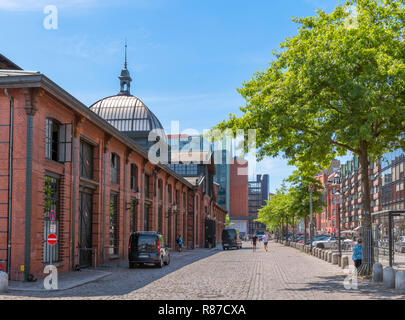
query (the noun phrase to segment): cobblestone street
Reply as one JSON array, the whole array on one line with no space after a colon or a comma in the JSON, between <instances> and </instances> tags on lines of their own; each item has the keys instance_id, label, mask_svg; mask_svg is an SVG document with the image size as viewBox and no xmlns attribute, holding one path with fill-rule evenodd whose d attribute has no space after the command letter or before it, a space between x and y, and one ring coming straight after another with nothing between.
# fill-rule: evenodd
<instances>
[{"instance_id":1,"label":"cobblestone street","mask_svg":"<svg viewBox=\"0 0 405 320\"><path fill-rule=\"evenodd\" d=\"M291 300L296 299L300 300L317 299L327 300L336 299L348 299L352 300L367 299L400 299L405 297L397 294L392 290L384 290L381 285L377 285L364 280L359 280L358 290L346 290L343 283L345 275L342 269L336 266L307 255L295 249L275 243L270 243L268 253L264 251L263 244L259 244L257 252L253 252L249 243L245 243L242 250L221 251L201 249L179 253L173 253L170 266L159 269L147 267L129 270L125 265L102 269L112 272L112 275L92 283L60 292L22 292L14 291L0 297L0 299L141 299L151 300L156 299L206 300L210 299L227 300L270 300L274 299Z\"/></svg>"}]
</instances>

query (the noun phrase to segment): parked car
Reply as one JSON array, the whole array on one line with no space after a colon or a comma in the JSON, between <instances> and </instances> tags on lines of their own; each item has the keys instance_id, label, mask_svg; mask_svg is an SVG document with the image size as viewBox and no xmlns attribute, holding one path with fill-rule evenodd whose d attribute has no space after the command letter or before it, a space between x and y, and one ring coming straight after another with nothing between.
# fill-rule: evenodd
<instances>
[{"instance_id":1,"label":"parked car","mask_svg":"<svg viewBox=\"0 0 405 320\"><path fill-rule=\"evenodd\" d=\"M329 238L322 238L318 240L313 241L312 246L313 244L313 247L321 248L325 248L330 249L333 245L337 243L338 239L331 237L327 237Z\"/></svg>"},{"instance_id":2,"label":"parked car","mask_svg":"<svg viewBox=\"0 0 405 320\"><path fill-rule=\"evenodd\" d=\"M134 268L134 267L146 264L153 264L160 268L170 263L170 253L168 248L165 244L164 237L159 233L155 232L143 231L135 232L130 235L128 251L129 268Z\"/></svg>"},{"instance_id":3,"label":"parked car","mask_svg":"<svg viewBox=\"0 0 405 320\"><path fill-rule=\"evenodd\" d=\"M241 249L242 247L242 242L240 238L239 231L238 229L228 228L227 228L223 230L222 235L222 244L223 250L232 248Z\"/></svg>"}]
</instances>

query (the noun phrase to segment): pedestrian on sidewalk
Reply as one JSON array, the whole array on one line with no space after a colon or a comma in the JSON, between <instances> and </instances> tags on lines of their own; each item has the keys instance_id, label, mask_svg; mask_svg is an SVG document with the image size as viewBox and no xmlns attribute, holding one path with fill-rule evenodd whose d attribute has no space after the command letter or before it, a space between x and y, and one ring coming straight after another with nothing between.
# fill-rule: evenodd
<instances>
[{"instance_id":1,"label":"pedestrian on sidewalk","mask_svg":"<svg viewBox=\"0 0 405 320\"><path fill-rule=\"evenodd\" d=\"M357 268L358 270L362 263L362 241L359 237L357 245L353 248L353 252L352 259L356 268Z\"/></svg>"},{"instance_id":2,"label":"pedestrian on sidewalk","mask_svg":"<svg viewBox=\"0 0 405 320\"><path fill-rule=\"evenodd\" d=\"M269 237L267 233L263 236L264 246L264 248L267 253L268 250L268 243Z\"/></svg>"},{"instance_id":3,"label":"pedestrian on sidewalk","mask_svg":"<svg viewBox=\"0 0 405 320\"><path fill-rule=\"evenodd\" d=\"M253 252L257 251L256 250L256 245L258 237L257 238L256 234L255 232L252 238Z\"/></svg>"},{"instance_id":4,"label":"pedestrian on sidewalk","mask_svg":"<svg viewBox=\"0 0 405 320\"><path fill-rule=\"evenodd\" d=\"M178 249L180 253L182 250L182 239L180 233L176 241L178 245Z\"/></svg>"}]
</instances>

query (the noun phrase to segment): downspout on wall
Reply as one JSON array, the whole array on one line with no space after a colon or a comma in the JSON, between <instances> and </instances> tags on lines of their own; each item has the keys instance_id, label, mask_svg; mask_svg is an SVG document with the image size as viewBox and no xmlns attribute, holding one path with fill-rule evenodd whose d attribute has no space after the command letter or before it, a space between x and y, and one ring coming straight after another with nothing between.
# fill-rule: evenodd
<instances>
[{"instance_id":1,"label":"downspout on wall","mask_svg":"<svg viewBox=\"0 0 405 320\"><path fill-rule=\"evenodd\" d=\"M8 222L7 245L7 272L10 280L11 273L10 271L11 259L11 242L12 220L12 208L13 174L13 122L14 116L14 100L9 93L7 89L4 89L5 94L8 98L10 102L10 115L9 138L9 173L8 196Z\"/></svg>"}]
</instances>

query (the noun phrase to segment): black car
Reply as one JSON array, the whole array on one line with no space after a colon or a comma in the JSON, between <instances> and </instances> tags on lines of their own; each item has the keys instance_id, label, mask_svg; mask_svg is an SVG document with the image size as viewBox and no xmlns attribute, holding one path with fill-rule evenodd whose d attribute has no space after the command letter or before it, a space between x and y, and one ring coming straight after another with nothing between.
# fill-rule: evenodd
<instances>
[{"instance_id":1,"label":"black car","mask_svg":"<svg viewBox=\"0 0 405 320\"><path fill-rule=\"evenodd\" d=\"M222 244L223 250L231 248L235 248L238 249L242 248L242 242L240 238L239 231L238 229L234 229L228 228L223 230L222 235Z\"/></svg>"},{"instance_id":2,"label":"black car","mask_svg":"<svg viewBox=\"0 0 405 320\"><path fill-rule=\"evenodd\" d=\"M139 232L135 232L130 235L128 251L129 268L134 268L134 267L146 264L153 264L160 268L170 263L170 256L169 249L166 247L164 238L160 233L154 232L141 231Z\"/></svg>"}]
</instances>

